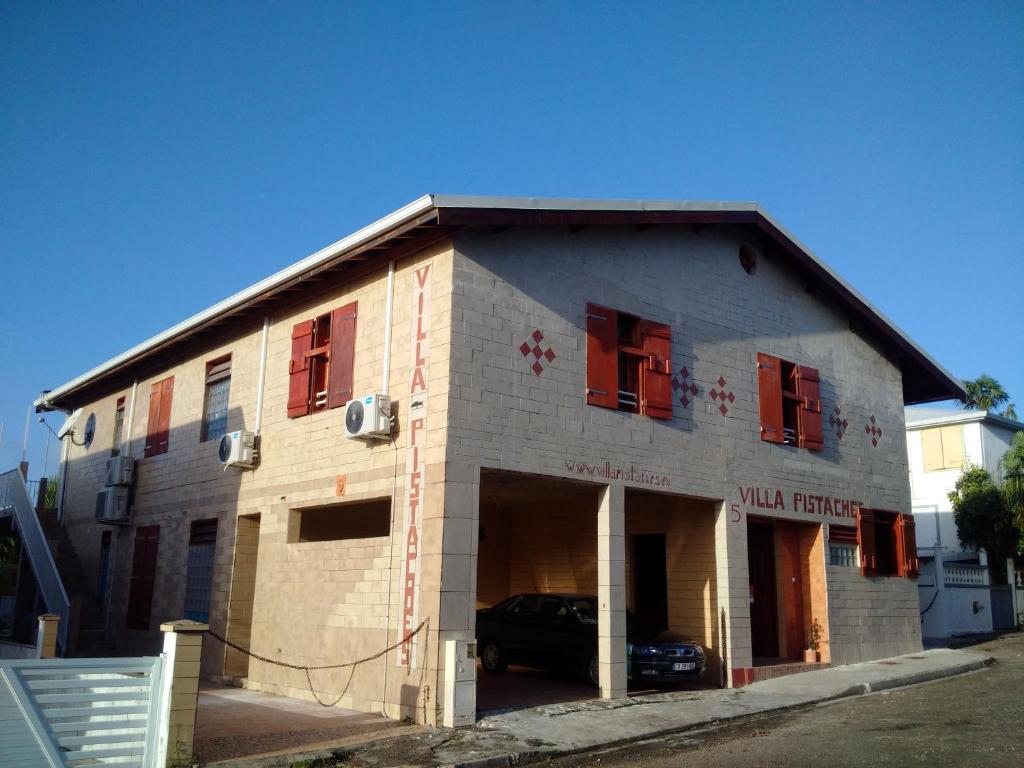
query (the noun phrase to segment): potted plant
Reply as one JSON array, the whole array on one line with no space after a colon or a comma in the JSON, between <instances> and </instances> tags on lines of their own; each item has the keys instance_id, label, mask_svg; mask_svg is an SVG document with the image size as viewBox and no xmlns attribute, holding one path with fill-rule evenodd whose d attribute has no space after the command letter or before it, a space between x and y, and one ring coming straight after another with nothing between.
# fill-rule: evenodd
<instances>
[{"instance_id":1,"label":"potted plant","mask_svg":"<svg viewBox=\"0 0 1024 768\"><path fill-rule=\"evenodd\" d=\"M809 631L807 641L807 646L803 656L806 663L817 663L819 660L819 649L822 636L822 629L817 619L814 619Z\"/></svg>"}]
</instances>

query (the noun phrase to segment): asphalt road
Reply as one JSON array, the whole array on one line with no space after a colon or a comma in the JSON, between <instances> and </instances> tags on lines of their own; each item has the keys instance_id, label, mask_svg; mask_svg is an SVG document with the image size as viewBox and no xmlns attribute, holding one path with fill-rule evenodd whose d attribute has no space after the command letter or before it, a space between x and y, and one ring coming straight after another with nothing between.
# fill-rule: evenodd
<instances>
[{"instance_id":1,"label":"asphalt road","mask_svg":"<svg viewBox=\"0 0 1024 768\"><path fill-rule=\"evenodd\" d=\"M807 766L835 768L861 766L1024 766L1024 634L1014 633L970 647L993 656L997 662L987 670L932 683L853 699L804 711L768 717L715 730L634 744L623 748L553 761L545 766L599 768L638 766L645 768L763 768L773 766Z\"/></svg>"}]
</instances>

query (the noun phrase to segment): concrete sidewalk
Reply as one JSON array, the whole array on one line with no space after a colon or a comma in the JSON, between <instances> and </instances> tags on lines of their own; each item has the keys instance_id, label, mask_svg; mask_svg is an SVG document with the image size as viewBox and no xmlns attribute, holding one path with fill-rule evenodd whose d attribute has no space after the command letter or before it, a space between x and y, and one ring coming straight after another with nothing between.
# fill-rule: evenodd
<instances>
[{"instance_id":1,"label":"concrete sidewalk","mask_svg":"<svg viewBox=\"0 0 1024 768\"><path fill-rule=\"evenodd\" d=\"M808 706L843 698L939 679L984 668L993 661L990 656L960 650L938 649L884 660L798 674L756 683L741 689L662 693L609 701L593 700L538 707L486 717L470 728L453 731L435 731L381 740L366 746L243 763L249 766L286 766L301 759L332 765L332 757L353 766L450 766L460 768L522 765L568 754L593 750L674 733L680 733L732 720Z\"/></svg>"}]
</instances>

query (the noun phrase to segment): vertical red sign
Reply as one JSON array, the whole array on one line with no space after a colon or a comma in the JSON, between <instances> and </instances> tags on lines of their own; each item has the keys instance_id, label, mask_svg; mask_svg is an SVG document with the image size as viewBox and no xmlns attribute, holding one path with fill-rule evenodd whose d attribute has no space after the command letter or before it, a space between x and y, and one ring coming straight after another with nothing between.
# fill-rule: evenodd
<instances>
[{"instance_id":1,"label":"vertical red sign","mask_svg":"<svg viewBox=\"0 0 1024 768\"><path fill-rule=\"evenodd\" d=\"M401 604L399 634L402 638L415 630L419 620L419 530L423 512L423 476L422 450L426 442L427 411L428 351L430 288L429 276L432 264L428 261L414 273L411 310L411 371L408 395L410 399L405 433L407 437L405 491L405 513L403 531L402 577L400 584ZM398 646L397 664L411 669L416 666L416 638Z\"/></svg>"}]
</instances>

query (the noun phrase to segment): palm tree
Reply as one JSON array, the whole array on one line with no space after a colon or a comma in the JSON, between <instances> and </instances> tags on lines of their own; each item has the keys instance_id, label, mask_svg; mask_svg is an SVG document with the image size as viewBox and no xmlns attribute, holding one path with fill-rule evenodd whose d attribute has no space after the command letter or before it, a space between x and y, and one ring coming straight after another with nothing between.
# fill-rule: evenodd
<instances>
[{"instance_id":1,"label":"palm tree","mask_svg":"<svg viewBox=\"0 0 1024 768\"><path fill-rule=\"evenodd\" d=\"M966 391L967 397L963 407L969 410L977 409L991 411L1009 401L1009 395L998 381L985 373L974 380L964 380L963 384ZM1013 408L1012 403L1009 408Z\"/></svg>"},{"instance_id":2,"label":"palm tree","mask_svg":"<svg viewBox=\"0 0 1024 768\"><path fill-rule=\"evenodd\" d=\"M1000 457L999 466L1003 475L1003 481L1002 490L1006 504L1013 514L1017 522L1018 528L1024 536L1024 493L1024 432L1016 432L1013 437L1010 448Z\"/></svg>"}]
</instances>

